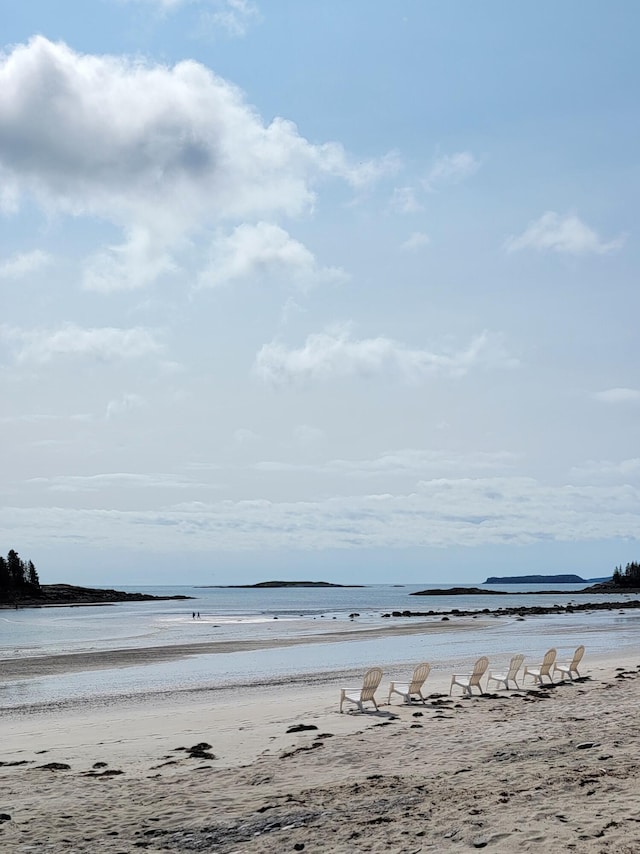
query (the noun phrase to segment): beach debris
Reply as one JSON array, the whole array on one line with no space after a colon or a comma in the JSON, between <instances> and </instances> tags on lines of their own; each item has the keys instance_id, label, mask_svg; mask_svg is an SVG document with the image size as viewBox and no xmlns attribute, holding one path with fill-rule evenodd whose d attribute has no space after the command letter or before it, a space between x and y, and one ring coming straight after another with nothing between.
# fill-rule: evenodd
<instances>
[{"instance_id":1,"label":"beach debris","mask_svg":"<svg viewBox=\"0 0 640 854\"><path fill-rule=\"evenodd\" d=\"M7 813L0 813L0 822L10 821L11 819L11 815Z\"/></svg>"},{"instance_id":2,"label":"beach debris","mask_svg":"<svg viewBox=\"0 0 640 854\"><path fill-rule=\"evenodd\" d=\"M9 761L5 762L0 760L0 766L8 767L9 766L18 766L31 763L31 760L18 760L14 761Z\"/></svg>"},{"instance_id":3,"label":"beach debris","mask_svg":"<svg viewBox=\"0 0 640 854\"><path fill-rule=\"evenodd\" d=\"M293 845L293 849L296 851L300 851L304 850L306 844L302 843L297 843Z\"/></svg>"},{"instance_id":4,"label":"beach debris","mask_svg":"<svg viewBox=\"0 0 640 854\"><path fill-rule=\"evenodd\" d=\"M635 678L637 675L637 673L633 671L627 671L623 669L618 669L621 671L616 674L615 679L620 679Z\"/></svg>"},{"instance_id":5,"label":"beach debris","mask_svg":"<svg viewBox=\"0 0 640 854\"><path fill-rule=\"evenodd\" d=\"M576 749L579 750L589 749L600 745L596 742L583 742L577 745L576 744Z\"/></svg>"},{"instance_id":6,"label":"beach debris","mask_svg":"<svg viewBox=\"0 0 640 854\"><path fill-rule=\"evenodd\" d=\"M70 770L71 768L70 764L56 762L52 762L38 767L42 769L45 769L53 771L66 770Z\"/></svg>"},{"instance_id":7,"label":"beach debris","mask_svg":"<svg viewBox=\"0 0 640 854\"><path fill-rule=\"evenodd\" d=\"M304 752L316 749L324 746L323 741L314 741L309 745L301 746L295 749L290 751L286 751L280 754L281 759L289 758L301 752Z\"/></svg>"},{"instance_id":8,"label":"beach debris","mask_svg":"<svg viewBox=\"0 0 640 854\"><path fill-rule=\"evenodd\" d=\"M201 742L188 749L189 757L195 759L213 760L217 758L214 754L210 753L211 745L205 742Z\"/></svg>"},{"instance_id":9,"label":"beach debris","mask_svg":"<svg viewBox=\"0 0 640 854\"><path fill-rule=\"evenodd\" d=\"M294 830L318 821L322 814L320 810L306 810L282 813L271 813L232 823L222 823L194 829L164 830L157 827L143 832L147 839L160 839L165 847L184 852L189 851L213 852L219 850L219 846L225 846L225 850L232 850L231 846L238 845L268 833L289 833ZM145 847L151 845L149 841L133 844L138 847ZM283 850L280 846L277 850Z\"/></svg>"},{"instance_id":10,"label":"beach debris","mask_svg":"<svg viewBox=\"0 0 640 854\"><path fill-rule=\"evenodd\" d=\"M316 725L298 724L289 727L286 731L287 734L305 731L316 730L319 728Z\"/></svg>"},{"instance_id":11,"label":"beach debris","mask_svg":"<svg viewBox=\"0 0 640 854\"><path fill-rule=\"evenodd\" d=\"M93 764L92 768L96 769L99 768L103 768L107 767L107 763L106 762L98 761Z\"/></svg>"},{"instance_id":12,"label":"beach debris","mask_svg":"<svg viewBox=\"0 0 640 854\"><path fill-rule=\"evenodd\" d=\"M102 771L97 771L91 770L83 775L84 776L95 778L100 778L118 776L124 774L124 771L116 769L107 769Z\"/></svg>"}]
</instances>

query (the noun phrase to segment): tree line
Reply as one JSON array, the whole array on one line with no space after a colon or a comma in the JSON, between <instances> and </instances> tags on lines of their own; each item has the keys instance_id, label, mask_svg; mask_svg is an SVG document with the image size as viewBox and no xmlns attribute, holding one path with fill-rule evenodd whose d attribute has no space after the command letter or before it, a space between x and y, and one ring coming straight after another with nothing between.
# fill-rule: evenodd
<instances>
[{"instance_id":1,"label":"tree line","mask_svg":"<svg viewBox=\"0 0 640 854\"><path fill-rule=\"evenodd\" d=\"M634 561L626 564L624 571L621 565L615 567L613 574L613 580L615 584L624 587L632 587L636 588L640 587L640 563Z\"/></svg>"},{"instance_id":2,"label":"tree line","mask_svg":"<svg viewBox=\"0 0 640 854\"><path fill-rule=\"evenodd\" d=\"M32 561L23 561L16 551L11 549L8 553L6 558L0 555L0 601L7 601L24 596L37 596L40 592L40 582L35 566Z\"/></svg>"}]
</instances>

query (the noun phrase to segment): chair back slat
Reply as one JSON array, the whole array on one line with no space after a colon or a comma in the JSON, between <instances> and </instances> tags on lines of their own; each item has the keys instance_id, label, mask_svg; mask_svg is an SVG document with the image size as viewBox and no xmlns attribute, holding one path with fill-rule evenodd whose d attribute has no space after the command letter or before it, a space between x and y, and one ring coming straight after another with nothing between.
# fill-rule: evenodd
<instances>
[{"instance_id":1,"label":"chair back slat","mask_svg":"<svg viewBox=\"0 0 640 854\"><path fill-rule=\"evenodd\" d=\"M507 678L509 680L515 680L517 676L519 670L524 660L524 654L517 654L511 658Z\"/></svg>"},{"instance_id":2,"label":"chair back slat","mask_svg":"<svg viewBox=\"0 0 640 854\"><path fill-rule=\"evenodd\" d=\"M409 694L414 694L419 693L430 672L431 667L429 663L422 663L415 668L409 688Z\"/></svg>"},{"instance_id":3,"label":"chair back slat","mask_svg":"<svg viewBox=\"0 0 640 854\"><path fill-rule=\"evenodd\" d=\"M571 665L571 669L574 670L583 658L585 651L585 646L580 644L575 651Z\"/></svg>"},{"instance_id":4,"label":"chair back slat","mask_svg":"<svg viewBox=\"0 0 640 854\"><path fill-rule=\"evenodd\" d=\"M551 668L555 661L557 653L555 648L551 648L545 653L542 664L540 670L541 675L549 675Z\"/></svg>"},{"instance_id":5,"label":"chair back slat","mask_svg":"<svg viewBox=\"0 0 640 854\"><path fill-rule=\"evenodd\" d=\"M475 662L473 672L470 678L470 684L474 685L478 685L482 676L487 669L489 662L488 657L483 656Z\"/></svg>"},{"instance_id":6,"label":"chair back slat","mask_svg":"<svg viewBox=\"0 0 640 854\"><path fill-rule=\"evenodd\" d=\"M363 687L361 693L361 701L370 700L372 699L381 681L383 673L382 669L378 667L374 667L369 669L365 674L363 682Z\"/></svg>"}]
</instances>

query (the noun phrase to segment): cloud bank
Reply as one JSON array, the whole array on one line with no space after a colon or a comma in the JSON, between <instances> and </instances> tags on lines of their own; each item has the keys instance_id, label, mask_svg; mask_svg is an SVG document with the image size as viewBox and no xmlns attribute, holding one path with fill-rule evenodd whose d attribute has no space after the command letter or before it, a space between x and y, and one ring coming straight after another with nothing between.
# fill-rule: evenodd
<instances>
[{"instance_id":1,"label":"cloud bank","mask_svg":"<svg viewBox=\"0 0 640 854\"><path fill-rule=\"evenodd\" d=\"M507 355L498 339L486 332L475 337L466 348L449 353L439 353L426 350L415 350L386 337L354 339L349 326L309 335L303 347L289 350L284 344L273 342L264 346L257 355L255 369L258 376L265 381L275 384L297 381L326 380L334 377L379 375L387 372L398 374L407 380L418 380L430 375L462 376L475 367L482 365L515 366L515 361Z\"/></svg>"}]
</instances>

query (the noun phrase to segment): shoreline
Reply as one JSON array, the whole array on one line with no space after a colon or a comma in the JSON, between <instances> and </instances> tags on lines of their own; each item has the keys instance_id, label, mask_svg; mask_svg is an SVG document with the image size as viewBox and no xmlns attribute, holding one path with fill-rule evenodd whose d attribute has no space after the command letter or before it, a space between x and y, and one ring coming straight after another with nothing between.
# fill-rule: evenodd
<instances>
[{"instance_id":1,"label":"shoreline","mask_svg":"<svg viewBox=\"0 0 640 854\"><path fill-rule=\"evenodd\" d=\"M342 643L351 641L377 639L396 636L441 632L453 632L476 629L484 625L481 620L444 622L440 620L436 622L413 622L403 625L393 624L347 629L340 628L312 635L248 640L216 640L142 647L113 648L105 650L38 655L2 659L2 679L11 680L56 675L66 673L160 663L197 655L224 654L327 643Z\"/></svg>"},{"instance_id":2,"label":"shoreline","mask_svg":"<svg viewBox=\"0 0 640 854\"><path fill-rule=\"evenodd\" d=\"M501 854L517 851L577 850L591 854L638 851L639 831L637 741L640 731L636 711L640 698L640 652L594 657L587 648L580 680L542 689L529 686L464 700L458 692L448 698L450 671L443 666L428 676L426 704L387 704L388 681L406 674L386 671L378 694L380 709L362 714L338 714L339 686L362 683L335 673L321 685L286 684L147 698L145 702L127 700L85 708L59 709L7 716L0 721L2 750L0 772L1 838L4 850L16 852L33 848L81 854L102 850L132 852L142 847L153 854L180 851L257 854L302 849L307 854L369 852L449 852L484 847Z\"/></svg>"}]
</instances>

